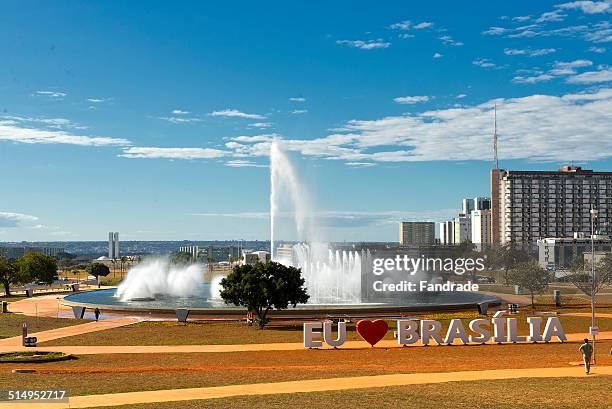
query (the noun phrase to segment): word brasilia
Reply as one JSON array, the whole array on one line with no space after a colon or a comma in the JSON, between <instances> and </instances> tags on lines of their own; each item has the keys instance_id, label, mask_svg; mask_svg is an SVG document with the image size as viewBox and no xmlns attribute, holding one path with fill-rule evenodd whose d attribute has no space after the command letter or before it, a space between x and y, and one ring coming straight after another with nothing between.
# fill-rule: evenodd
<instances>
[{"instance_id":1,"label":"word brasilia","mask_svg":"<svg viewBox=\"0 0 612 409\"><path fill-rule=\"evenodd\" d=\"M492 340L496 343L510 342L514 343L527 342L549 342L555 337L562 342L567 339L558 317L548 317L542 333L541 329L543 317L528 317L529 335L518 335L518 323L516 318L509 318L495 317L491 319L475 319L470 321L468 327L474 335L468 335L461 319L452 319L443 338L442 333L442 325L439 321L428 319L418 321L410 319L401 319L397 320L396 340L399 345L406 345L415 344L420 340L423 346L429 345L432 340L436 345L452 344L458 339L463 346L470 343L483 344ZM346 322L337 322L337 337L332 336L332 321L304 322L304 348L321 348L324 342L331 347L337 348L345 344L346 334ZM386 330L378 337L378 341L384 337Z\"/></svg>"}]
</instances>

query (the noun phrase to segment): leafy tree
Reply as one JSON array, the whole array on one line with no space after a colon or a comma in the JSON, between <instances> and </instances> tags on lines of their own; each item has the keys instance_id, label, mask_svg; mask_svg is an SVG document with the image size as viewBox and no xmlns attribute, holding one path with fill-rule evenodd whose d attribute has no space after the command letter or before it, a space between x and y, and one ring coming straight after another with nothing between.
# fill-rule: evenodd
<instances>
[{"instance_id":1,"label":"leafy tree","mask_svg":"<svg viewBox=\"0 0 612 409\"><path fill-rule=\"evenodd\" d=\"M504 245L495 247L488 251L486 255L487 264L487 268L491 270L502 270L505 281L509 284L509 271L522 263L532 260L528 253L520 249L519 249L510 243Z\"/></svg>"},{"instance_id":2,"label":"leafy tree","mask_svg":"<svg viewBox=\"0 0 612 409\"><path fill-rule=\"evenodd\" d=\"M54 278L57 276L57 263L54 258L40 253L33 252L29 252L19 259L18 259L16 263L19 269L19 273L23 281L39 280L48 283L52 283Z\"/></svg>"},{"instance_id":3,"label":"leafy tree","mask_svg":"<svg viewBox=\"0 0 612 409\"><path fill-rule=\"evenodd\" d=\"M531 296L531 302L532 310L534 307L534 298L535 294L542 294L549 285L551 273L540 267L537 261L533 260L529 260L515 265L508 273L508 281L512 284L517 285L528 290Z\"/></svg>"},{"instance_id":4,"label":"leafy tree","mask_svg":"<svg viewBox=\"0 0 612 409\"><path fill-rule=\"evenodd\" d=\"M257 325L263 329L268 321L267 315L270 309L286 309L290 304L294 307L299 303L306 303L309 297L304 286L304 280L301 275L301 270L294 267L288 267L276 262L268 262L251 265L243 265L235 266L230 274L221 281L222 290L220 296L226 303L244 307L257 315L255 320Z\"/></svg>"},{"instance_id":5,"label":"leafy tree","mask_svg":"<svg viewBox=\"0 0 612 409\"><path fill-rule=\"evenodd\" d=\"M595 275L592 274L590 262L585 262L583 256L575 258L570 268L570 273L567 277L572 284L589 297L596 295L602 289L608 285L612 285L612 254L608 253L598 262L595 265L594 271Z\"/></svg>"},{"instance_id":6,"label":"leafy tree","mask_svg":"<svg viewBox=\"0 0 612 409\"><path fill-rule=\"evenodd\" d=\"M124 269L127 264L128 260L129 259L125 256L122 256L120 259L120 266L121 264L120 270L123 275L123 273Z\"/></svg>"},{"instance_id":7,"label":"leafy tree","mask_svg":"<svg viewBox=\"0 0 612 409\"><path fill-rule=\"evenodd\" d=\"M100 276L105 277L109 275L110 271L109 267L102 263L94 262L87 266L87 272L91 275L97 277L95 278L102 277Z\"/></svg>"},{"instance_id":8,"label":"leafy tree","mask_svg":"<svg viewBox=\"0 0 612 409\"><path fill-rule=\"evenodd\" d=\"M10 296L10 286L13 285L22 284L22 277L19 273L19 270L15 262L6 259L2 256L0 256L0 282L3 284L5 293L6 296Z\"/></svg>"}]
</instances>

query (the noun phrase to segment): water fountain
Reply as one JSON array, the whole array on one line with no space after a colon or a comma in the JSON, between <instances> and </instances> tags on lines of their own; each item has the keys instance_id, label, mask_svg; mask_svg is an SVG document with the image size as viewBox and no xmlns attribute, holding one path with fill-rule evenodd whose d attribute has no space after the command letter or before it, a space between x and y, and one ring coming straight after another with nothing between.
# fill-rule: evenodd
<instances>
[{"instance_id":1,"label":"water fountain","mask_svg":"<svg viewBox=\"0 0 612 409\"><path fill-rule=\"evenodd\" d=\"M308 192L300 180L292 163L281 147L279 141L273 141L270 150L270 222L271 260L301 268L312 304L355 304L360 302L362 265L362 253L357 251L333 250L323 239L323 230L317 221ZM284 219L289 219L295 227L298 243L291 246L291 256L281 257L277 253L276 229L280 220L281 207L283 203L290 206Z\"/></svg>"},{"instance_id":2,"label":"water fountain","mask_svg":"<svg viewBox=\"0 0 612 409\"><path fill-rule=\"evenodd\" d=\"M368 294L367 303L363 302L364 286L368 287L372 278L372 254L368 248L337 248L324 241L324 230L316 219L309 195L295 168L278 141L272 141L270 152L270 238L272 260L301 269L310 298L308 304L295 308L305 314L320 313L322 309L328 313L349 311L366 313L371 311L390 312L474 307L479 302L498 302L497 298L477 293L455 293L449 292L430 295L416 295L406 294L399 297L384 296L373 302ZM214 277L211 283L203 283L203 267L196 264L180 268L169 265L168 260L159 259L148 261L131 269L126 278L117 289L100 290L69 295L62 302L67 305L94 306L110 310L171 312L178 308L188 308L193 313L208 314L243 314L242 308L226 305L218 298L221 277ZM288 242L279 240L281 221L287 221L297 237L289 246L285 244L280 253L278 244ZM385 280L393 280L398 277L387 276Z\"/></svg>"}]
</instances>

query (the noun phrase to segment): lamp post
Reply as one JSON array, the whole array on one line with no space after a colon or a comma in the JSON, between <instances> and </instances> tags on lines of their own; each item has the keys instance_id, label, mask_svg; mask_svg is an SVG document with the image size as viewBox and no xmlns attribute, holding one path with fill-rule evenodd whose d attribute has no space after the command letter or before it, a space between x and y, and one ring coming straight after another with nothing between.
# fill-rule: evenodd
<instances>
[{"instance_id":1,"label":"lamp post","mask_svg":"<svg viewBox=\"0 0 612 409\"><path fill-rule=\"evenodd\" d=\"M592 205L590 212L591 218L591 284L591 324L590 331L592 339L592 361L594 365L596 362L595 353L596 331L595 304L595 291L596 287L595 280L595 259L594 240L595 230L594 226L595 224L595 220L598 215L598 211Z\"/></svg>"}]
</instances>

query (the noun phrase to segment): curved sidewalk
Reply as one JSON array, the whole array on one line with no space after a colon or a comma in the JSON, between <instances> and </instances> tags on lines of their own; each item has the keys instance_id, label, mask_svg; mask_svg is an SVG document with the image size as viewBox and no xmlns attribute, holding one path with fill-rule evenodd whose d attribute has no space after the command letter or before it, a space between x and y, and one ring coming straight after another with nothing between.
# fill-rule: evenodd
<instances>
[{"instance_id":1,"label":"curved sidewalk","mask_svg":"<svg viewBox=\"0 0 612 409\"><path fill-rule=\"evenodd\" d=\"M2 408L11 409L42 408L48 409L65 408L84 408L141 404L164 402L172 402L259 395L319 392L423 384L430 384L463 381L497 380L523 378L586 377L581 367L558 368L511 369L497 370L433 373L399 374L321 379L268 383L261 383L213 387L146 391L110 394L77 396L70 398L68 403L47 404L9 403L2 404ZM612 366L594 367L590 376L605 375L612 375Z\"/></svg>"}]
</instances>

